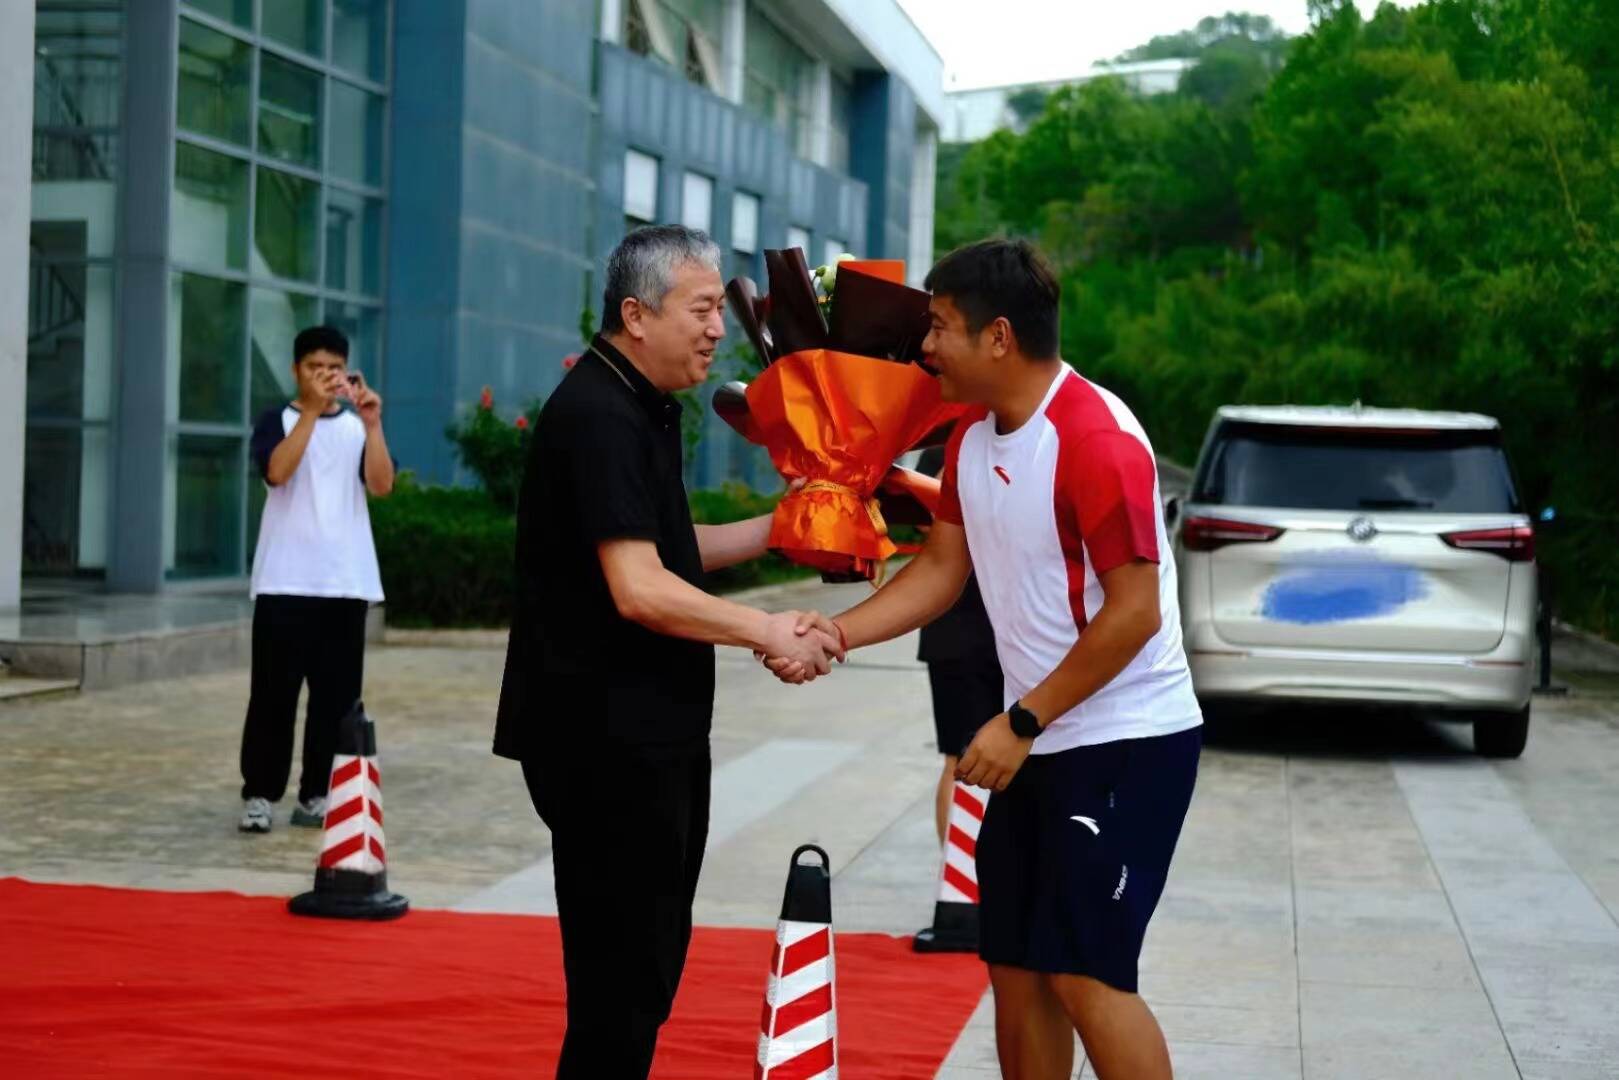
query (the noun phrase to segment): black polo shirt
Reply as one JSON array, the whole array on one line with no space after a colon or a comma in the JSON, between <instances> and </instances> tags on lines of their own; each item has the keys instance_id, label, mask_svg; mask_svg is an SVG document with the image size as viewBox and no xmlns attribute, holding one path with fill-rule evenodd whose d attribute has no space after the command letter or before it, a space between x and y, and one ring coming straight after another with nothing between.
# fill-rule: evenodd
<instances>
[{"instance_id":1,"label":"black polo shirt","mask_svg":"<svg viewBox=\"0 0 1619 1080\"><path fill-rule=\"evenodd\" d=\"M601 739L632 743L680 743L706 740L711 723L715 678L713 645L658 634L618 615L599 561L597 544L616 538L654 541L664 567L694 586L703 587L703 569L683 481L679 402L658 390L614 347L599 335L542 408L531 444L517 510L517 592L495 735L494 753L519 760L558 740Z\"/></svg>"}]
</instances>

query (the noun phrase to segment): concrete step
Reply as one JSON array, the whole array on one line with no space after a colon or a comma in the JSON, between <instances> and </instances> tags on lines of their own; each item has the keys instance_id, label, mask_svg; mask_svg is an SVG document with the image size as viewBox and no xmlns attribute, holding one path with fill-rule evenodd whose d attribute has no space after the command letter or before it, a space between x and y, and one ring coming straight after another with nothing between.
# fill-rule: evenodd
<instances>
[{"instance_id":1,"label":"concrete step","mask_svg":"<svg viewBox=\"0 0 1619 1080\"><path fill-rule=\"evenodd\" d=\"M0 705L22 700L36 700L43 697L77 693L80 688L78 682L68 679L36 678L0 673Z\"/></svg>"}]
</instances>

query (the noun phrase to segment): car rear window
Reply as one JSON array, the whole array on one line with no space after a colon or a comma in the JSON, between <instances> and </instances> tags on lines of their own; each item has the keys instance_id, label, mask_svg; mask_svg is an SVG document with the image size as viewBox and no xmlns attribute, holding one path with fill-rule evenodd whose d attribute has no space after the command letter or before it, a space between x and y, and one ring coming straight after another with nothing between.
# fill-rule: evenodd
<instances>
[{"instance_id":1,"label":"car rear window","mask_svg":"<svg viewBox=\"0 0 1619 1080\"><path fill-rule=\"evenodd\" d=\"M1511 474L1496 431L1393 431L1227 423L1216 432L1195 484L1194 501L1213 504L1328 510L1405 510L1462 513L1511 513L1520 510Z\"/></svg>"}]
</instances>

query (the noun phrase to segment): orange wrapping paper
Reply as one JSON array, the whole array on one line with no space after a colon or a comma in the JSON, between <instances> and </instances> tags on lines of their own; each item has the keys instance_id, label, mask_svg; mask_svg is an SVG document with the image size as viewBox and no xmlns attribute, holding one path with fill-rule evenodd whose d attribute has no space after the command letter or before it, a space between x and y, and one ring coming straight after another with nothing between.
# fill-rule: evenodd
<instances>
[{"instance_id":1,"label":"orange wrapping paper","mask_svg":"<svg viewBox=\"0 0 1619 1080\"><path fill-rule=\"evenodd\" d=\"M937 381L916 365L818 349L783 356L764 370L746 389L749 412L745 437L767 449L776 468L789 481L803 477L809 482L802 490L785 495L775 512L768 546L794 561L831 574L876 578L884 560L896 553L874 496L895 458L932 430L959 417L965 407L940 401Z\"/></svg>"}]
</instances>

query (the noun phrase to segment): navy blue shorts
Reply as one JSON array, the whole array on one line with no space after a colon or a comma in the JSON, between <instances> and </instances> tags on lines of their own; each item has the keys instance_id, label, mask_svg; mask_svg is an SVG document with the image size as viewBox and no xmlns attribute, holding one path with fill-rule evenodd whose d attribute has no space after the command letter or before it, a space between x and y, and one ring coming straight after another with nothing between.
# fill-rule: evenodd
<instances>
[{"instance_id":1,"label":"navy blue shorts","mask_svg":"<svg viewBox=\"0 0 1619 1080\"><path fill-rule=\"evenodd\" d=\"M1174 734L1078 747L1054 754L1030 756L1005 791L991 795L977 842L976 860L980 891L980 956L987 962L1047 973L1091 976L1119 990L1136 993L1138 964L1146 928L1165 886L1169 866L1192 796L1202 741L1201 726Z\"/></svg>"}]
</instances>

